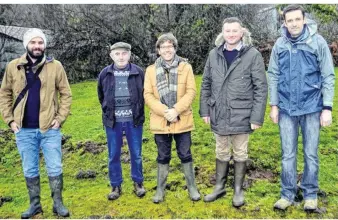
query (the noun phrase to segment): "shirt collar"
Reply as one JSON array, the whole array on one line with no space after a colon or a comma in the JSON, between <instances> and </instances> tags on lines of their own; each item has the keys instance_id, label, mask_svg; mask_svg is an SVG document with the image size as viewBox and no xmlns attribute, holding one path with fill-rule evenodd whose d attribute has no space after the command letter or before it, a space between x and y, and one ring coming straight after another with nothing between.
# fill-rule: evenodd
<instances>
[{"instance_id":1,"label":"shirt collar","mask_svg":"<svg viewBox=\"0 0 338 220\"><path fill-rule=\"evenodd\" d=\"M235 50L240 51L243 46L243 44L241 40L238 45L237 44L236 48L232 49ZM225 43L224 46L223 50L227 50L227 43Z\"/></svg>"}]
</instances>

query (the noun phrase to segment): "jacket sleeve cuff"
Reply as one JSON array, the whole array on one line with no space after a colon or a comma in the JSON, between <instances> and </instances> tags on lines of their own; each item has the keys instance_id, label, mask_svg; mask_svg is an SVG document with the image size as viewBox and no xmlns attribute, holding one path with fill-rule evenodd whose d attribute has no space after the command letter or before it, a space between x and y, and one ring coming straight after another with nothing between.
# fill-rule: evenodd
<instances>
[{"instance_id":1,"label":"jacket sleeve cuff","mask_svg":"<svg viewBox=\"0 0 338 220\"><path fill-rule=\"evenodd\" d=\"M328 110L332 111L332 107L330 106L323 106L323 110Z\"/></svg>"},{"instance_id":2,"label":"jacket sleeve cuff","mask_svg":"<svg viewBox=\"0 0 338 220\"><path fill-rule=\"evenodd\" d=\"M8 126L10 127L12 126L10 126L13 121L14 123L14 120L12 120L8 122Z\"/></svg>"}]
</instances>

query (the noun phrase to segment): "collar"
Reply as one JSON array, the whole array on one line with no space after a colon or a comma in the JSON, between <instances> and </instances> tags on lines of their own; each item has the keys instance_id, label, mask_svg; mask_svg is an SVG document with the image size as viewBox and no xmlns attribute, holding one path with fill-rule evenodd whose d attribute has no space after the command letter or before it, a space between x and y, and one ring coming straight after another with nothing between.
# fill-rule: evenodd
<instances>
[{"instance_id":1,"label":"collar","mask_svg":"<svg viewBox=\"0 0 338 220\"><path fill-rule=\"evenodd\" d=\"M241 40L238 45L232 50L236 50L239 51L241 50L243 46L243 42ZM225 50L229 50L227 48L227 43L224 43L223 51Z\"/></svg>"},{"instance_id":2,"label":"collar","mask_svg":"<svg viewBox=\"0 0 338 220\"><path fill-rule=\"evenodd\" d=\"M124 68L122 71L126 71L127 68L128 68L129 72L130 70L130 75L135 75L139 74L139 72L135 65L131 63L130 64L129 62L128 67L127 66L125 70ZM115 66L114 68L114 63L112 64L109 66L108 65L107 73L113 74L114 70L118 69Z\"/></svg>"},{"instance_id":3,"label":"collar","mask_svg":"<svg viewBox=\"0 0 338 220\"><path fill-rule=\"evenodd\" d=\"M307 26L308 25L304 24L302 32L296 37L292 37L288 30L286 28L286 35L289 40L293 42L297 42L301 40L305 37L307 37Z\"/></svg>"},{"instance_id":4,"label":"collar","mask_svg":"<svg viewBox=\"0 0 338 220\"><path fill-rule=\"evenodd\" d=\"M52 57L47 57L45 54L44 56L41 61L41 62L36 64L36 65L33 66L33 70L37 69L38 68L45 62L45 63L49 63L54 61L54 58ZM20 57L17 65L17 69L19 69L23 66L28 64L27 53L24 54Z\"/></svg>"}]
</instances>

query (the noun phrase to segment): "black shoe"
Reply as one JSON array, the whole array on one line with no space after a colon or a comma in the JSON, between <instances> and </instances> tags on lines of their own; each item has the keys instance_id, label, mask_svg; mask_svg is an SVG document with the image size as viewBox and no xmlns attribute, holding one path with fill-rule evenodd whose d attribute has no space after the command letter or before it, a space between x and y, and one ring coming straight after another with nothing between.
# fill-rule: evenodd
<instances>
[{"instance_id":1,"label":"black shoe","mask_svg":"<svg viewBox=\"0 0 338 220\"><path fill-rule=\"evenodd\" d=\"M109 201L110 200L115 200L119 198L122 192L121 186L114 186L112 189L111 193L109 193L107 197Z\"/></svg>"},{"instance_id":2,"label":"black shoe","mask_svg":"<svg viewBox=\"0 0 338 220\"><path fill-rule=\"evenodd\" d=\"M138 183L134 182L134 192L137 196L141 198L142 197L146 194L146 191L144 187L142 182L140 183Z\"/></svg>"}]
</instances>

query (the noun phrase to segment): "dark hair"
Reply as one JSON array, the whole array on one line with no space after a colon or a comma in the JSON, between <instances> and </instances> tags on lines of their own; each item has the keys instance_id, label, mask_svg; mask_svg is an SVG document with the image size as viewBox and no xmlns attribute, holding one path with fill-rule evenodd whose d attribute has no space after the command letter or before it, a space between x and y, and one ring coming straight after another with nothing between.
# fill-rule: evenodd
<instances>
[{"instance_id":1,"label":"dark hair","mask_svg":"<svg viewBox=\"0 0 338 220\"><path fill-rule=\"evenodd\" d=\"M291 5L289 5L283 9L283 18L285 21L285 17L286 13L299 10L302 12L303 18L305 17L305 11L303 7L299 5L293 4Z\"/></svg>"},{"instance_id":2,"label":"dark hair","mask_svg":"<svg viewBox=\"0 0 338 220\"><path fill-rule=\"evenodd\" d=\"M173 34L169 32L169 33L162 34L158 39L155 46L156 46L157 49L159 49L161 44L165 43L167 41L171 42L176 50L177 50L178 44L178 42L176 38Z\"/></svg>"}]
</instances>

